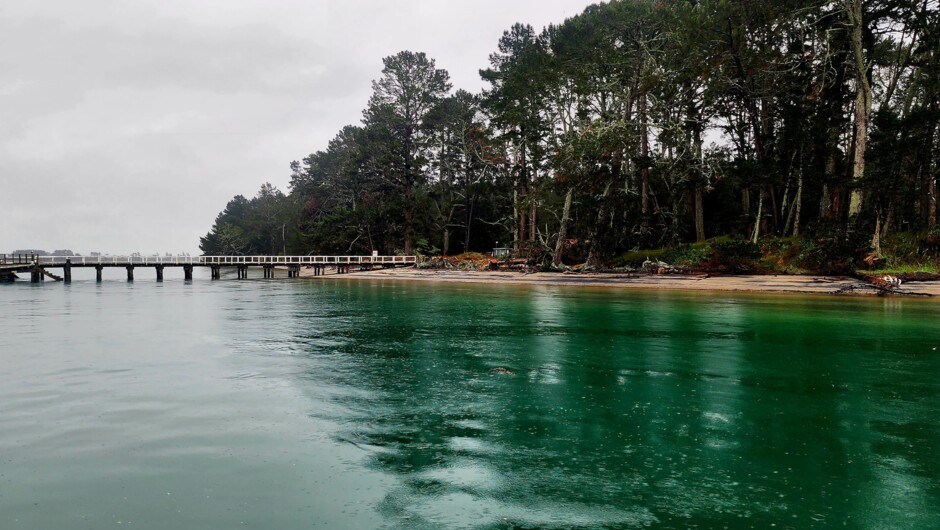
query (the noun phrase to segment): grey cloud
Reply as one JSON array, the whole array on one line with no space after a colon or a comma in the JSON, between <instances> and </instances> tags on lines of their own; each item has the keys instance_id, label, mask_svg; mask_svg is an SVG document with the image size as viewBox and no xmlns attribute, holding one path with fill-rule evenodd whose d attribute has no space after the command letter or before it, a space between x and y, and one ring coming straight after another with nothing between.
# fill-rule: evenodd
<instances>
[{"instance_id":1,"label":"grey cloud","mask_svg":"<svg viewBox=\"0 0 940 530\"><path fill-rule=\"evenodd\" d=\"M267 90L275 92L298 89L307 77L319 75L316 66L325 66L321 60L327 55L315 46L279 32L274 28L256 25L227 28L209 28L187 25L156 27L136 32L117 27L73 27L55 19L31 18L17 23L0 26L7 41L17 45L0 48L0 65L5 73L14 72L36 81L72 91L101 87L139 87L170 86L219 92Z\"/></svg>"},{"instance_id":2,"label":"grey cloud","mask_svg":"<svg viewBox=\"0 0 940 530\"><path fill-rule=\"evenodd\" d=\"M236 194L252 195L265 180L285 189L289 178L288 163L324 147L341 126L358 121L371 90L370 81L380 75L382 57L404 49L425 51L452 74L456 87L477 90L481 85L476 71L485 65L502 31L518 20L540 26L576 13L590 2L582 0L481 0L474 2L355 0L344 1L268 0L83 0L46 1L5 4L0 19L0 251L31 247L128 252L196 251L198 236L206 232L220 209Z\"/></svg>"}]
</instances>

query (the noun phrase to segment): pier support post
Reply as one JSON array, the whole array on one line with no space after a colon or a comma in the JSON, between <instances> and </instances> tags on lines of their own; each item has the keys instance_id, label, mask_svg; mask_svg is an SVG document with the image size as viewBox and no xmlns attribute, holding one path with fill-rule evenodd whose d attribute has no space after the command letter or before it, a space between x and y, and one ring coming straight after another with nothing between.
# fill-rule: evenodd
<instances>
[{"instance_id":1,"label":"pier support post","mask_svg":"<svg viewBox=\"0 0 940 530\"><path fill-rule=\"evenodd\" d=\"M220 279L220 266L211 266L210 269L211 274L211 278L212 280L216 280Z\"/></svg>"},{"instance_id":2,"label":"pier support post","mask_svg":"<svg viewBox=\"0 0 940 530\"><path fill-rule=\"evenodd\" d=\"M162 282L164 278L164 266L160 265L159 266L155 266L156 272L156 281L158 282Z\"/></svg>"},{"instance_id":3,"label":"pier support post","mask_svg":"<svg viewBox=\"0 0 940 530\"><path fill-rule=\"evenodd\" d=\"M193 278L193 266L191 265L187 265L183 267L184 275L184 280L191 281Z\"/></svg>"},{"instance_id":4,"label":"pier support post","mask_svg":"<svg viewBox=\"0 0 940 530\"><path fill-rule=\"evenodd\" d=\"M63 268L63 278L65 283L71 283L72 279L71 268L71 260L67 258L65 264Z\"/></svg>"},{"instance_id":5,"label":"pier support post","mask_svg":"<svg viewBox=\"0 0 940 530\"><path fill-rule=\"evenodd\" d=\"M34 266L31 270L31 283L39 283L41 280L42 275L40 271L39 270L38 266Z\"/></svg>"},{"instance_id":6,"label":"pier support post","mask_svg":"<svg viewBox=\"0 0 940 530\"><path fill-rule=\"evenodd\" d=\"M126 266L127 274L127 281L130 282L134 281L134 266Z\"/></svg>"},{"instance_id":7,"label":"pier support post","mask_svg":"<svg viewBox=\"0 0 940 530\"><path fill-rule=\"evenodd\" d=\"M99 266L95 266L96 272L96 282L102 282L102 276L103 266L97 265Z\"/></svg>"}]
</instances>

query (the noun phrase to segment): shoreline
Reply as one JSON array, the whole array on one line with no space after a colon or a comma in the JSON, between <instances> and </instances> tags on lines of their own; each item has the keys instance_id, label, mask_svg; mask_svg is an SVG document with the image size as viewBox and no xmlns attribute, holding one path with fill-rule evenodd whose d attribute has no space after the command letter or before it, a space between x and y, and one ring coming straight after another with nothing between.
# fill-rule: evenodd
<instances>
[{"instance_id":1,"label":"shoreline","mask_svg":"<svg viewBox=\"0 0 940 530\"><path fill-rule=\"evenodd\" d=\"M385 269L318 276L305 269L301 271L300 278L331 280L341 279L356 280L390 280L459 283L475 283L517 285L538 285L572 287L594 287L651 290L690 291L704 291L734 293L824 295L847 296L877 296L884 293L869 283L851 277L816 275L737 275L721 276L699 275L650 275L638 273L570 273L540 272L530 273L503 271L471 271L404 268L400 269ZM908 282L890 296L927 298L940 296L940 282Z\"/></svg>"}]
</instances>

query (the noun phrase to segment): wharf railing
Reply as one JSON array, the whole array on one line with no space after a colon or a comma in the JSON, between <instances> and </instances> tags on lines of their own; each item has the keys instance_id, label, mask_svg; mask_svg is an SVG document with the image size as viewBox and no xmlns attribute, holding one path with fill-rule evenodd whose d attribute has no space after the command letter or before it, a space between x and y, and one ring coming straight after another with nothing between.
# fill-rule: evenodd
<instances>
[{"instance_id":1,"label":"wharf railing","mask_svg":"<svg viewBox=\"0 0 940 530\"><path fill-rule=\"evenodd\" d=\"M0 265L24 265L33 264L36 257L34 254L0 254Z\"/></svg>"},{"instance_id":2,"label":"wharf railing","mask_svg":"<svg viewBox=\"0 0 940 530\"><path fill-rule=\"evenodd\" d=\"M368 264L413 264L417 262L417 256L201 256L199 264L214 265L249 265L253 264L294 265L327 265Z\"/></svg>"},{"instance_id":3,"label":"wharf railing","mask_svg":"<svg viewBox=\"0 0 940 530\"><path fill-rule=\"evenodd\" d=\"M64 266L67 262L73 266L181 266L190 265L197 266L282 265L316 265L321 266L367 264L388 265L405 265L417 263L417 256L48 256L0 255L0 264L30 264L35 263L41 266Z\"/></svg>"}]
</instances>

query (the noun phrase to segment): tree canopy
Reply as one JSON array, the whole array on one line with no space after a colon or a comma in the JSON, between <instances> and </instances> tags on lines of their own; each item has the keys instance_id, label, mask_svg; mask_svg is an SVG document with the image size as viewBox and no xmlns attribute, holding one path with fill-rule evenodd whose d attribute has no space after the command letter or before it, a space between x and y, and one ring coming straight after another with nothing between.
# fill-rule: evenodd
<instances>
[{"instance_id":1,"label":"tree canopy","mask_svg":"<svg viewBox=\"0 0 940 530\"><path fill-rule=\"evenodd\" d=\"M423 53L404 51L385 59L360 123L343 128L326 148L293 163L289 195L265 185L255 198L234 197L200 245L206 253L451 253L488 250L497 245L559 265L567 259L602 265L623 251L676 245L726 235L757 242L763 238L839 233L841 238L864 240L877 255L881 239L891 232L937 230L937 175L940 167L940 9L937 0L611 0L540 31L519 23L505 31L481 76L488 86L479 95L452 89L448 73Z\"/></svg>"}]
</instances>

